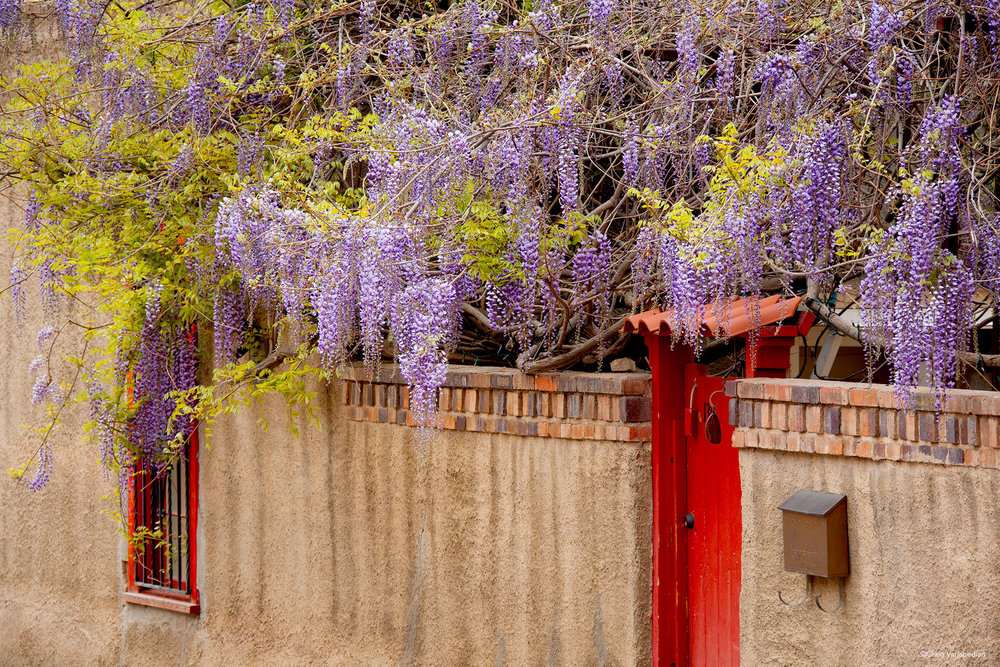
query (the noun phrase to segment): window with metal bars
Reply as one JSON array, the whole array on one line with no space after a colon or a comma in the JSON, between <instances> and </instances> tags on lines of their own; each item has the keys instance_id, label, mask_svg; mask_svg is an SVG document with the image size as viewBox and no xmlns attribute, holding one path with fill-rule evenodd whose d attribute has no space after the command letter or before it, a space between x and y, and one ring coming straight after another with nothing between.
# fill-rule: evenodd
<instances>
[{"instance_id":1,"label":"window with metal bars","mask_svg":"<svg viewBox=\"0 0 1000 667\"><path fill-rule=\"evenodd\" d=\"M196 531L197 527L198 447L197 429L194 429L187 445L179 455L166 464L144 460L136 463L132 474L129 526L131 535L128 564L128 586L125 595L126 601L190 613L198 613L200 609L197 585Z\"/></svg>"}]
</instances>

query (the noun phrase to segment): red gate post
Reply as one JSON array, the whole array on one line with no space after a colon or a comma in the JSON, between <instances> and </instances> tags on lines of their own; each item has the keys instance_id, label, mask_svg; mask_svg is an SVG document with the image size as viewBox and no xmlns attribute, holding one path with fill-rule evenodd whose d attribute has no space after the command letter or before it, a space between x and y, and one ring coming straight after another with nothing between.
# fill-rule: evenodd
<instances>
[{"instance_id":1,"label":"red gate post","mask_svg":"<svg viewBox=\"0 0 1000 667\"><path fill-rule=\"evenodd\" d=\"M644 335L649 354L649 360L652 373L652 446L651 457L653 508L652 619L652 650L653 666L684 666L688 663L687 612L687 577L686 538L682 530L682 520L686 489L686 446L683 423L686 404L684 394L684 367L691 359L691 349L683 345L672 349L670 336Z\"/></svg>"}]
</instances>

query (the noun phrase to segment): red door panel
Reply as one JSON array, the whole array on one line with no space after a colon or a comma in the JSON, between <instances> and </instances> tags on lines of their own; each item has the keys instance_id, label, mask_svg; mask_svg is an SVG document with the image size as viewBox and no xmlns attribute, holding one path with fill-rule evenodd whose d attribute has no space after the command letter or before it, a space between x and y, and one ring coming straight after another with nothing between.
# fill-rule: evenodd
<instances>
[{"instance_id":1,"label":"red door panel","mask_svg":"<svg viewBox=\"0 0 1000 667\"><path fill-rule=\"evenodd\" d=\"M728 399L724 392L725 378L703 376L704 367L692 364L686 368L686 384L690 411L688 420L686 493L688 518L694 518L687 530L688 585L688 629L689 665L739 665L739 613L741 526L741 496L737 450L731 446L733 429L728 422ZM714 426L715 437L708 437Z\"/></svg>"}]
</instances>

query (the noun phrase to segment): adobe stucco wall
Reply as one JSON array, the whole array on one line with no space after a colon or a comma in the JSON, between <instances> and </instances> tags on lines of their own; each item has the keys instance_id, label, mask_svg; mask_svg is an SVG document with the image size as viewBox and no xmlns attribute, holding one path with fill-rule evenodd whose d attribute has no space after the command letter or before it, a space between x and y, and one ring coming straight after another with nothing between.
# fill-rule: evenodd
<instances>
[{"instance_id":1,"label":"adobe stucco wall","mask_svg":"<svg viewBox=\"0 0 1000 667\"><path fill-rule=\"evenodd\" d=\"M340 401L325 393L319 405L323 430L307 429L298 441L280 427L282 409L272 405L268 435L246 416L220 424L201 463L201 617L188 620L167 612L128 608L122 647L131 662L163 655L163 638L169 636L181 655L207 663L453 664L640 664L649 659L649 446L446 432L418 453L408 427L344 422Z\"/></svg>"},{"instance_id":2,"label":"adobe stucco wall","mask_svg":"<svg viewBox=\"0 0 1000 667\"><path fill-rule=\"evenodd\" d=\"M740 394L735 412L743 498L743 538L740 649L744 664L826 665L999 664L1000 660L1000 474L995 468L997 395L955 391L940 433L894 430L887 427L896 412L889 387L871 390L832 383L780 381L737 383ZM800 488L847 494L851 575L846 580L846 602L839 613L823 613L813 604L790 608L778 601L778 590L788 599L799 600L805 587L805 575L784 572L780 504ZM795 406L838 409L816 421L788 415ZM835 584L818 583L824 606L831 609L838 602ZM920 411L910 414L911 424L920 423ZM925 399L916 408L932 408Z\"/></svg>"},{"instance_id":3,"label":"adobe stucco wall","mask_svg":"<svg viewBox=\"0 0 1000 667\"><path fill-rule=\"evenodd\" d=\"M341 393L334 387L317 398L321 428L305 427L297 440L283 426L287 408L274 399L264 404L270 427L265 434L251 411L219 423L201 459L199 566L202 612L196 617L119 603L121 566L113 525L99 514L102 487L92 452L62 444L57 451L58 472L49 488L34 496L5 479L0 510L0 664L302 664L642 664L649 661L650 547L649 443L575 441L444 431L421 452L414 445L410 427L344 421ZM12 449L0 449L6 466Z\"/></svg>"}]
</instances>

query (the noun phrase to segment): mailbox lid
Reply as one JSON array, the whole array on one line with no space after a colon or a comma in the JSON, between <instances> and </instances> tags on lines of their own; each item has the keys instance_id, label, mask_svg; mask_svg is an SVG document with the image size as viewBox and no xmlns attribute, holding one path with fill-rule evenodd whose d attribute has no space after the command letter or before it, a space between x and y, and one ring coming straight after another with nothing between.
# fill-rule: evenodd
<instances>
[{"instance_id":1,"label":"mailbox lid","mask_svg":"<svg viewBox=\"0 0 1000 667\"><path fill-rule=\"evenodd\" d=\"M780 505L777 508L783 511L812 516L826 516L840 504L846 501L846 495L834 493L810 490L799 490Z\"/></svg>"}]
</instances>

